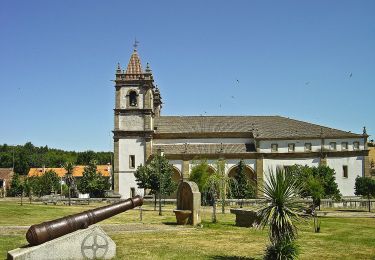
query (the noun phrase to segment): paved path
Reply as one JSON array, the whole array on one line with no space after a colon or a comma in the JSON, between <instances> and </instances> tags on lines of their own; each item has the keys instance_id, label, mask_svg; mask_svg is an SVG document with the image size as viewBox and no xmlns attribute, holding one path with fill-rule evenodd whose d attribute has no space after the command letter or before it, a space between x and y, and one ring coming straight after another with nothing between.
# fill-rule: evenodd
<instances>
[{"instance_id":1,"label":"paved path","mask_svg":"<svg viewBox=\"0 0 375 260\"><path fill-rule=\"evenodd\" d=\"M317 211L318 215L319 216L330 217L334 217L353 218L375 218L375 213L372 213L360 211L354 211L344 210L340 211L339 210L335 211Z\"/></svg>"}]
</instances>

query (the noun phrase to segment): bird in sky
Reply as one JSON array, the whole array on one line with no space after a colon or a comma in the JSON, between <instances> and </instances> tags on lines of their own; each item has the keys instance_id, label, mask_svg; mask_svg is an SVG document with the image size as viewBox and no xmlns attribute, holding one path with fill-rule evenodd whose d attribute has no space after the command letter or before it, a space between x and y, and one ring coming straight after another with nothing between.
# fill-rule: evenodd
<instances>
[{"instance_id":1,"label":"bird in sky","mask_svg":"<svg viewBox=\"0 0 375 260\"><path fill-rule=\"evenodd\" d=\"M311 84L310 83L310 81L308 81L304 84L307 85Z\"/></svg>"},{"instance_id":2,"label":"bird in sky","mask_svg":"<svg viewBox=\"0 0 375 260\"><path fill-rule=\"evenodd\" d=\"M349 78L353 77L352 76L352 73L350 73Z\"/></svg>"},{"instance_id":3,"label":"bird in sky","mask_svg":"<svg viewBox=\"0 0 375 260\"><path fill-rule=\"evenodd\" d=\"M236 97L232 96L230 97L233 99Z\"/></svg>"}]
</instances>

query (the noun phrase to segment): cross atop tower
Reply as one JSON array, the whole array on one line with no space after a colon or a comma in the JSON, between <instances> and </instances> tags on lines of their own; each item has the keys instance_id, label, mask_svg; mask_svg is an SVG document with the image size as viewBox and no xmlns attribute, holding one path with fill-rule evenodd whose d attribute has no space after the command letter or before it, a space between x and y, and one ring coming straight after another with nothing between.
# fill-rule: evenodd
<instances>
[{"instance_id":1,"label":"cross atop tower","mask_svg":"<svg viewBox=\"0 0 375 260\"><path fill-rule=\"evenodd\" d=\"M135 51L136 50L138 46L139 42L140 41L137 41L136 37L133 45Z\"/></svg>"}]
</instances>

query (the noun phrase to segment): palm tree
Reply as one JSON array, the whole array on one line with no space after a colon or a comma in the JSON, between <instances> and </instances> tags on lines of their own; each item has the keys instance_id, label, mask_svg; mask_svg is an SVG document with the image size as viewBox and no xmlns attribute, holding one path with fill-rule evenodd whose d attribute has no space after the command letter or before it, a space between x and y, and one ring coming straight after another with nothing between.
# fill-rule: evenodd
<instances>
[{"instance_id":1,"label":"palm tree","mask_svg":"<svg viewBox=\"0 0 375 260\"><path fill-rule=\"evenodd\" d=\"M63 166L66 172L65 177L65 181L68 187L68 192L69 206L71 206L71 188L74 183L73 171L75 166L72 162L66 162Z\"/></svg>"},{"instance_id":2,"label":"palm tree","mask_svg":"<svg viewBox=\"0 0 375 260\"><path fill-rule=\"evenodd\" d=\"M276 259L294 259L296 256L296 248L293 242L297 236L297 228L295 224L300 218L300 214L303 208L301 203L297 201L297 198L301 188L292 175L282 169L277 168L276 173L272 171L269 172L269 176L266 181L262 190L268 202L263 208L258 211L259 223L259 227L262 228L269 226L269 236L271 245L267 250L267 255L271 250L278 252L269 258ZM283 255L287 251L290 253L290 246L294 250L292 254L288 256Z\"/></svg>"}]
</instances>

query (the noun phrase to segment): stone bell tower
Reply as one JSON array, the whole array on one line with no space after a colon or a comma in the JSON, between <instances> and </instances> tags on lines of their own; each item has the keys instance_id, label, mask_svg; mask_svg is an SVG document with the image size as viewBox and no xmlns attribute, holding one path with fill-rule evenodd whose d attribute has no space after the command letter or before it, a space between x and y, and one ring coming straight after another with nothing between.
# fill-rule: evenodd
<instances>
[{"instance_id":1,"label":"stone bell tower","mask_svg":"<svg viewBox=\"0 0 375 260\"><path fill-rule=\"evenodd\" d=\"M153 133L153 118L159 116L162 104L159 90L155 87L152 72L148 63L144 72L135 44L133 52L131 56L126 71L122 70L120 64L117 65L115 83L115 98L114 121L114 185L115 191L121 194L122 198L128 198L139 194L143 194L143 190L139 190L135 180L134 173L140 164L144 164L151 153L151 145Z\"/></svg>"}]
</instances>

